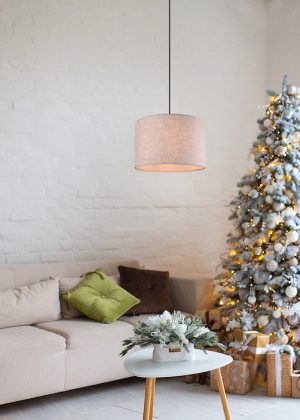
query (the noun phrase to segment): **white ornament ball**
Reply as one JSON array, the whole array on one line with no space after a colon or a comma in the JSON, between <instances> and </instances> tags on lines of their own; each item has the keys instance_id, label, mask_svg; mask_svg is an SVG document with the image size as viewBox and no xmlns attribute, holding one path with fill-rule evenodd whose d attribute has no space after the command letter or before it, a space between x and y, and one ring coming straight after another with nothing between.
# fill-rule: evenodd
<instances>
[{"instance_id":1,"label":"white ornament ball","mask_svg":"<svg viewBox=\"0 0 300 420\"><path fill-rule=\"evenodd\" d=\"M299 235L297 231L289 231L287 235L287 242L290 243L296 242L299 238Z\"/></svg>"},{"instance_id":2,"label":"white ornament ball","mask_svg":"<svg viewBox=\"0 0 300 420\"><path fill-rule=\"evenodd\" d=\"M278 268L278 262L276 260L272 260L268 262L267 262L266 266L268 271L273 272L275 272Z\"/></svg>"},{"instance_id":3,"label":"white ornament ball","mask_svg":"<svg viewBox=\"0 0 300 420\"><path fill-rule=\"evenodd\" d=\"M287 207L282 213L282 217L283 216L286 218L291 218L295 217L297 212L291 207Z\"/></svg>"},{"instance_id":4,"label":"white ornament ball","mask_svg":"<svg viewBox=\"0 0 300 420\"><path fill-rule=\"evenodd\" d=\"M260 247L255 247L253 250L254 254L257 256L261 255L262 251L262 248Z\"/></svg>"},{"instance_id":5,"label":"white ornament ball","mask_svg":"<svg viewBox=\"0 0 300 420\"><path fill-rule=\"evenodd\" d=\"M292 308L284 307L282 310L282 312L283 316L287 316L286 317L290 316L294 314L294 310Z\"/></svg>"},{"instance_id":6,"label":"white ornament ball","mask_svg":"<svg viewBox=\"0 0 300 420\"><path fill-rule=\"evenodd\" d=\"M234 238L240 238L242 236L242 232L241 229L237 228L235 228L231 233Z\"/></svg>"},{"instance_id":7,"label":"white ornament ball","mask_svg":"<svg viewBox=\"0 0 300 420\"><path fill-rule=\"evenodd\" d=\"M270 145L273 144L273 139L271 137L267 137L266 140L266 144Z\"/></svg>"},{"instance_id":8,"label":"white ornament ball","mask_svg":"<svg viewBox=\"0 0 300 420\"><path fill-rule=\"evenodd\" d=\"M265 200L268 204L272 204L273 202L273 198L269 195L267 195L265 199Z\"/></svg>"},{"instance_id":9,"label":"white ornament ball","mask_svg":"<svg viewBox=\"0 0 300 420\"><path fill-rule=\"evenodd\" d=\"M296 296L297 294L297 288L293 286L289 286L285 289L285 293L288 298L292 298Z\"/></svg>"},{"instance_id":10,"label":"white ornament ball","mask_svg":"<svg viewBox=\"0 0 300 420\"><path fill-rule=\"evenodd\" d=\"M275 309L277 310L274 310L272 314L273 318L277 319L281 317L281 311L279 309Z\"/></svg>"},{"instance_id":11,"label":"white ornament ball","mask_svg":"<svg viewBox=\"0 0 300 420\"><path fill-rule=\"evenodd\" d=\"M295 257L291 258L288 262L288 263L290 266L294 266L298 265L298 259Z\"/></svg>"},{"instance_id":12,"label":"white ornament ball","mask_svg":"<svg viewBox=\"0 0 300 420\"><path fill-rule=\"evenodd\" d=\"M274 218L270 219L267 221L267 227L270 229L274 229L276 226L276 222Z\"/></svg>"},{"instance_id":13,"label":"white ornament ball","mask_svg":"<svg viewBox=\"0 0 300 420\"><path fill-rule=\"evenodd\" d=\"M269 323L269 319L267 315L262 315L258 317L257 321L259 325L260 326L264 327L265 326Z\"/></svg>"},{"instance_id":14,"label":"white ornament ball","mask_svg":"<svg viewBox=\"0 0 300 420\"><path fill-rule=\"evenodd\" d=\"M256 303L256 297L251 295L252 296L249 296L247 300L248 300L248 303L253 305L254 304Z\"/></svg>"},{"instance_id":15,"label":"white ornament ball","mask_svg":"<svg viewBox=\"0 0 300 420\"><path fill-rule=\"evenodd\" d=\"M281 336L280 339L280 343L284 345L288 344L289 340L289 337L285 334Z\"/></svg>"},{"instance_id":16,"label":"white ornament ball","mask_svg":"<svg viewBox=\"0 0 300 420\"><path fill-rule=\"evenodd\" d=\"M296 312L295 314L288 316L287 319L288 323L293 326L298 326L299 324L299 316Z\"/></svg>"},{"instance_id":17,"label":"white ornament ball","mask_svg":"<svg viewBox=\"0 0 300 420\"><path fill-rule=\"evenodd\" d=\"M274 204L273 202L273 209L278 212L283 210L285 207L285 205L284 204L279 202L275 202Z\"/></svg>"},{"instance_id":18,"label":"white ornament ball","mask_svg":"<svg viewBox=\"0 0 300 420\"><path fill-rule=\"evenodd\" d=\"M263 124L266 128L271 127L273 123L272 122L270 119L265 119L263 123Z\"/></svg>"},{"instance_id":19,"label":"white ornament ball","mask_svg":"<svg viewBox=\"0 0 300 420\"><path fill-rule=\"evenodd\" d=\"M242 224L242 228L245 230L249 229L251 225L249 224L251 223L245 222Z\"/></svg>"},{"instance_id":20,"label":"white ornament ball","mask_svg":"<svg viewBox=\"0 0 300 420\"><path fill-rule=\"evenodd\" d=\"M245 238L244 241L243 241L246 246L252 245L251 244L252 242L251 238Z\"/></svg>"},{"instance_id":21,"label":"white ornament ball","mask_svg":"<svg viewBox=\"0 0 300 420\"><path fill-rule=\"evenodd\" d=\"M295 95L297 92L297 87L293 85L288 85L287 88L287 93L290 95Z\"/></svg>"},{"instance_id":22,"label":"white ornament ball","mask_svg":"<svg viewBox=\"0 0 300 420\"><path fill-rule=\"evenodd\" d=\"M286 152L287 152L287 148L284 146L280 146L276 148L276 153L281 156L285 156Z\"/></svg>"},{"instance_id":23,"label":"white ornament ball","mask_svg":"<svg viewBox=\"0 0 300 420\"><path fill-rule=\"evenodd\" d=\"M293 168L291 164L286 164L285 167L286 172L291 172Z\"/></svg>"},{"instance_id":24,"label":"white ornament ball","mask_svg":"<svg viewBox=\"0 0 300 420\"><path fill-rule=\"evenodd\" d=\"M284 245L280 243L275 243L274 246L274 250L279 253L282 254L280 253L284 252Z\"/></svg>"},{"instance_id":25,"label":"white ornament ball","mask_svg":"<svg viewBox=\"0 0 300 420\"><path fill-rule=\"evenodd\" d=\"M244 195L248 195L250 193L251 189L252 188L248 185L246 185L242 187L242 192Z\"/></svg>"}]
</instances>

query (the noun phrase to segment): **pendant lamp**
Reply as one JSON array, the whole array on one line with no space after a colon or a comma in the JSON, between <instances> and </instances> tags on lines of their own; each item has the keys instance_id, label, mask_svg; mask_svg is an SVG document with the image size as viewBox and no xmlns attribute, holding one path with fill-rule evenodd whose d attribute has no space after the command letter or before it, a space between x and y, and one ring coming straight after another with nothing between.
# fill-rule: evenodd
<instances>
[{"instance_id":1,"label":"pendant lamp","mask_svg":"<svg viewBox=\"0 0 300 420\"><path fill-rule=\"evenodd\" d=\"M171 113L171 0L169 0L169 113L163 114L150 115L137 120L135 127L135 167L137 170L158 172L184 172L201 170L205 168L205 155L203 125L202 121L197 117L189 115Z\"/></svg>"}]
</instances>

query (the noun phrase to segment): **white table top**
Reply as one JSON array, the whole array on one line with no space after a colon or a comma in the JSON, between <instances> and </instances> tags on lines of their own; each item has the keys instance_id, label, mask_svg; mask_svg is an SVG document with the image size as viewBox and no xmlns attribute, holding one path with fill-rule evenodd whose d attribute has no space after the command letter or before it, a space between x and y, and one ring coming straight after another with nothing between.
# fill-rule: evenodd
<instances>
[{"instance_id":1,"label":"white table top","mask_svg":"<svg viewBox=\"0 0 300 420\"><path fill-rule=\"evenodd\" d=\"M188 375L215 370L231 363L233 359L230 356L215 352L209 351L206 353L200 350L195 350L195 360L189 361L167 362L158 363L152 361L152 356L153 348L138 351L127 356L124 362L125 369L135 376L145 378L160 378L181 376Z\"/></svg>"}]
</instances>

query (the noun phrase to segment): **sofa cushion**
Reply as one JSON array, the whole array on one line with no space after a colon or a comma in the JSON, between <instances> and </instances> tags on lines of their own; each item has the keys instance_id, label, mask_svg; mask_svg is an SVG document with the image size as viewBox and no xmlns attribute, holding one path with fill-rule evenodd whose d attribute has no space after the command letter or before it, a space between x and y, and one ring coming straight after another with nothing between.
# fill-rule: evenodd
<instances>
[{"instance_id":1,"label":"sofa cushion","mask_svg":"<svg viewBox=\"0 0 300 420\"><path fill-rule=\"evenodd\" d=\"M66 379L65 390L92 385L131 376L124 368L124 361L120 354L122 347L122 341L132 335L132 325L120 321L116 321L111 324L104 324L93 321L86 318L76 318L78 319L62 320L38 324L37 327L61 335L66 341L67 348L66 355Z\"/></svg>"},{"instance_id":2,"label":"sofa cushion","mask_svg":"<svg viewBox=\"0 0 300 420\"><path fill-rule=\"evenodd\" d=\"M111 323L128 311L132 307L136 305L140 302L137 298L116 284L98 268L97 270L86 274L85 277L76 288L62 295L64 299L89 318L104 323Z\"/></svg>"},{"instance_id":3,"label":"sofa cushion","mask_svg":"<svg viewBox=\"0 0 300 420\"><path fill-rule=\"evenodd\" d=\"M125 329L131 331L124 322L116 321L111 324L105 324L96 322L87 318L79 318L81 319L67 320L61 320L36 324L36 327L59 335L65 339L67 351L69 349L79 348L89 346L99 346L99 352L105 339L110 335L118 335L118 332Z\"/></svg>"},{"instance_id":4,"label":"sofa cushion","mask_svg":"<svg viewBox=\"0 0 300 420\"><path fill-rule=\"evenodd\" d=\"M14 289L9 289L4 291L0 291L0 328L34 324L40 322L56 320L60 318L59 290L58 281L56 280L46 280L35 284Z\"/></svg>"},{"instance_id":5,"label":"sofa cushion","mask_svg":"<svg viewBox=\"0 0 300 420\"><path fill-rule=\"evenodd\" d=\"M172 311L174 308L171 299L169 276L169 272L163 271L147 270L123 266L119 266L120 280L120 286L140 299L141 303L128 310L127 314L135 315L146 314L160 314L165 310Z\"/></svg>"},{"instance_id":6,"label":"sofa cushion","mask_svg":"<svg viewBox=\"0 0 300 420\"><path fill-rule=\"evenodd\" d=\"M37 328L32 326L21 326L0 329L0 371L1 380L0 405L11 402L62 391L64 390L65 372L65 351L66 345L64 337Z\"/></svg>"},{"instance_id":7,"label":"sofa cushion","mask_svg":"<svg viewBox=\"0 0 300 420\"><path fill-rule=\"evenodd\" d=\"M60 302L62 318L65 319L72 319L85 316L84 314L77 309L62 297L63 294L70 291L76 287L82 281L82 277L61 277L57 277L59 284ZM110 276L110 279L117 285L119 281L119 276Z\"/></svg>"}]
</instances>

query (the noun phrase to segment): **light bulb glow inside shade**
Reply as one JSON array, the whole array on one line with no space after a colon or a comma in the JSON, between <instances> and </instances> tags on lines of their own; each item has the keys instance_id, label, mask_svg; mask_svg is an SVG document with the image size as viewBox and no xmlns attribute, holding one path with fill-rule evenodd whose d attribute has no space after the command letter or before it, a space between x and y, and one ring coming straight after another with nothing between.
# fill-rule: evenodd
<instances>
[{"instance_id":1,"label":"light bulb glow inside shade","mask_svg":"<svg viewBox=\"0 0 300 420\"><path fill-rule=\"evenodd\" d=\"M205 156L204 143L203 122L198 118L193 116L178 114L159 114L143 117L136 122L135 133L135 168L143 171L166 172L180 172L201 170L205 168Z\"/></svg>"}]
</instances>

